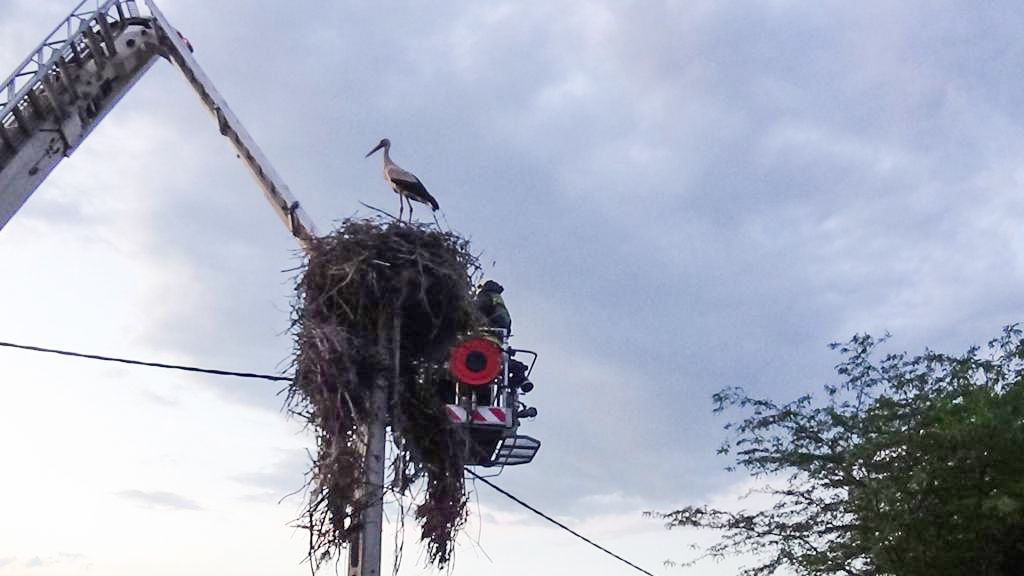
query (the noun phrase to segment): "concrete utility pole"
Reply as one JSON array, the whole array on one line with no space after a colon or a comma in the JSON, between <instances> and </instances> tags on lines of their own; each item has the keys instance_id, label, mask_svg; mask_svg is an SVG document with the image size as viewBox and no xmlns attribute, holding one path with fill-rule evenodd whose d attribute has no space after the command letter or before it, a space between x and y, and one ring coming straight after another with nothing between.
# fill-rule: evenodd
<instances>
[{"instance_id":1,"label":"concrete utility pole","mask_svg":"<svg viewBox=\"0 0 1024 576\"><path fill-rule=\"evenodd\" d=\"M386 433L387 383L377 379L371 397L371 418L373 423L367 426L364 485L359 498L364 507L360 514L362 528L359 535L349 546L348 576L380 576L382 532L383 528L383 489L385 474L384 465Z\"/></svg>"},{"instance_id":2,"label":"concrete utility pole","mask_svg":"<svg viewBox=\"0 0 1024 576\"><path fill-rule=\"evenodd\" d=\"M29 55L0 86L0 230L8 222L62 159L70 155L162 54L178 68L214 118L220 133L228 139L282 221L305 250L317 235L312 221L195 59L189 42L173 27L152 0L144 0L150 15L140 12L137 0L83 0ZM369 421L363 432L366 475L361 490L361 532L349 548L349 576L380 576L383 511L384 466L388 404L388 379L381 374L373 383ZM379 345L385 351L389 332L381 325Z\"/></svg>"},{"instance_id":3,"label":"concrete utility pole","mask_svg":"<svg viewBox=\"0 0 1024 576\"><path fill-rule=\"evenodd\" d=\"M165 32L165 42L173 46L170 55L205 105L217 120L221 133L230 140L264 192L268 200L288 229L304 248L308 250L308 241L317 234L312 222L291 194L288 187L232 112L225 101L199 66L181 38L168 23L152 0L145 0L154 18ZM355 541L349 544L348 576L380 576L383 509L384 466L388 401L388 379L382 375L376 378L372 389L369 423L364 430L364 477L359 500L365 505L360 515L361 530ZM379 346L383 351L388 343L386 325L382 322L379 332Z\"/></svg>"},{"instance_id":4,"label":"concrete utility pole","mask_svg":"<svg viewBox=\"0 0 1024 576\"><path fill-rule=\"evenodd\" d=\"M382 372L374 379L370 402L369 424L363 427L365 444L361 447L364 451L364 481L360 491L358 500L363 506L360 516L361 529L356 539L349 544L347 576L381 576L383 516L383 496L385 473L386 430L388 418L388 379ZM385 329L386 323L382 316L378 329L378 350L387 350L388 333Z\"/></svg>"}]
</instances>

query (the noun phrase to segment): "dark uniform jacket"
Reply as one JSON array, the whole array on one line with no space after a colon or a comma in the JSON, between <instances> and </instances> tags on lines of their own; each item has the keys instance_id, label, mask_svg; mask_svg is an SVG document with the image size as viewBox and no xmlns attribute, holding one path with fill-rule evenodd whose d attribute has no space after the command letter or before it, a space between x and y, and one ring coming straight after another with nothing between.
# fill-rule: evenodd
<instances>
[{"instance_id":1,"label":"dark uniform jacket","mask_svg":"<svg viewBox=\"0 0 1024 576\"><path fill-rule=\"evenodd\" d=\"M500 293L492 290L485 289L478 292L475 301L477 307L488 321L491 327L496 328L503 329L510 333L511 331L511 317Z\"/></svg>"}]
</instances>

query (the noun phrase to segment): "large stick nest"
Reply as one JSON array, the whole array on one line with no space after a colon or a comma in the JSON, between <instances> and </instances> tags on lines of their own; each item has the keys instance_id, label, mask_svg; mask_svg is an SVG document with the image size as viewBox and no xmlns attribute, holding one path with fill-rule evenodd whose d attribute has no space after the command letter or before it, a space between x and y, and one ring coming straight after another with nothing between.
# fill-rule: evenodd
<instances>
[{"instance_id":1,"label":"large stick nest","mask_svg":"<svg viewBox=\"0 0 1024 576\"><path fill-rule=\"evenodd\" d=\"M334 233L311 241L308 259L297 286L297 299L293 314L293 329L296 341L295 378L288 391L289 408L312 426L317 435L317 451L309 479L307 508L300 525L310 532L309 557L315 568L336 555L344 544L351 543L360 528L360 513L367 501L361 494L365 465L361 445L365 440L365 427L373 417L370 396L375 382L387 386L389 420L395 445L387 464L391 476L386 488L400 499L408 495L414 483L425 478L425 495L415 511L430 562L443 567L451 558L455 536L467 517L463 478L465 438L447 419L436 385L429 377L457 338L480 324L472 299L473 278L480 270L466 239L430 226L407 224L379 219L348 219Z\"/></svg>"}]
</instances>

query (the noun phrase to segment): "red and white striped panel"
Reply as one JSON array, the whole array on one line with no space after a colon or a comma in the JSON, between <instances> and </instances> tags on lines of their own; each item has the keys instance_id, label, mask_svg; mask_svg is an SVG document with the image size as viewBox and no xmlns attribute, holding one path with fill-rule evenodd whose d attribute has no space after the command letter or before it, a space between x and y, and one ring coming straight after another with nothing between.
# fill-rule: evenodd
<instances>
[{"instance_id":1,"label":"red and white striped panel","mask_svg":"<svg viewBox=\"0 0 1024 576\"><path fill-rule=\"evenodd\" d=\"M489 407L483 407L473 411L471 416L473 424L496 425L505 425L510 421L507 413L503 408Z\"/></svg>"},{"instance_id":2,"label":"red and white striped panel","mask_svg":"<svg viewBox=\"0 0 1024 576\"><path fill-rule=\"evenodd\" d=\"M456 423L465 423L468 421L467 416L467 411L463 408L457 405L446 405L446 411L450 421Z\"/></svg>"},{"instance_id":3,"label":"red and white striped panel","mask_svg":"<svg viewBox=\"0 0 1024 576\"><path fill-rule=\"evenodd\" d=\"M446 405L446 412L450 421L454 423L461 424L471 423L475 425L496 426L511 426L511 419L509 414L504 408L490 407L486 407L478 408L468 413L463 407L456 405Z\"/></svg>"}]
</instances>

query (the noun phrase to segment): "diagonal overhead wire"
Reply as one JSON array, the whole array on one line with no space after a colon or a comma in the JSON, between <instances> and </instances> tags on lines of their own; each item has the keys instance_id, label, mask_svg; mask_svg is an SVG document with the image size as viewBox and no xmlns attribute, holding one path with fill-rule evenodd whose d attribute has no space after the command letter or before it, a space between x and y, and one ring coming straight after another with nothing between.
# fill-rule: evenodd
<instances>
[{"instance_id":1,"label":"diagonal overhead wire","mask_svg":"<svg viewBox=\"0 0 1024 576\"><path fill-rule=\"evenodd\" d=\"M644 569L584 536L525 502L472 470L466 469L467 472L493 489L527 509L562 529L568 532L599 550L611 556L638 571L649 576L654 576L652 573Z\"/></svg>"},{"instance_id":2,"label":"diagonal overhead wire","mask_svg":"<svg viewBox=\"0 0 1024 576\"><path fill-rule=\"evenodd\" d=\"M144 361L69 351L0 341L0 347L102 361L147 367L178 370L197 373L274 381L291 381L292 377L256 373L232 371ZM470 469L465 469L468 473L501 494L525 508L597 549L638 571L648 576L655 575L577 532L534 507Z\"/></svg>"},{"instance_id":3,"label":"diagonal overhead wire","mask_svg":"<svg viewBox=\"0 0 1024 576\"><path fill-rule=\"evenodd\" d=\"M180 365L152 362L82 353L6 342L0 341L0 347L4 347L81 358L133 365L177 370L223 376L230 376L242 378L259 379L271 381L292 381L291 377L264 374L211 369Z\"/></svg>"}]
</instances>

